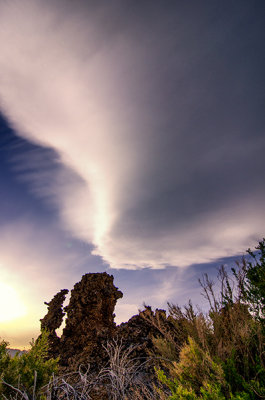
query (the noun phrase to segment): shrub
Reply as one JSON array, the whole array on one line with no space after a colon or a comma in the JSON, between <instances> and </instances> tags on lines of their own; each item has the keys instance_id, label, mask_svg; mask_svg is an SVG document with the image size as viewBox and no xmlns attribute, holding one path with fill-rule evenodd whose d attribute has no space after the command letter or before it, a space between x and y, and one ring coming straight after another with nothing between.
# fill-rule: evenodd
<instances>
[{"instance_id":1,"label":"shrub","mask_svg":"<svg viewBox=\"0 0 265 400\"><path fill-rule=\"evenodd\" d=\"M220 289L218 293L214 288L214 282L210 280L207 274L199 281L203 289L203 294L209 304L209 310L207 314L195 313L190 303L183 313L178 306L170 306L170 315L172 326L178 327L176 338L180 338L181 349L172 341L167 344L167 337L170 337L170 332L160 338L154 338L153 342L159 355L168 361L161 364L157 371L157 375L160 381L171 393L167 399L220 399L227 398L235 400L250 400L265 398L265 239L257 247L257 252L248 251L251 258L248 262L244 259L233 269L230 275L223 266L219 270L218 278L220 283ZM190 338L185 340L185 336Z\"/></svg>"},{"instance_id":2,"label":"shrub","mask_svg":"<svg viewBox=\"0 0 265 400\"><path fill-rule=\"evenodd\" d=\"M250 249L246 250L250 256L250 261L243 260L242 266L237 269L233 268L232 270L240 288L243 301L245 301L249 308L251 312L262 324L265 330L265 239L263 239L258 245L255 252Z\"/></svg>"},{"instance_id":3,"label":"shrub","mask_svg":"<svg viewBox=\"0 0 265 400\"><path fill-rule=\"evenodd\" d=\"M52 375L57 372L58 359L48 359L48 332L43 332L36 342L32 341L30 350L20 355L16 354L13 358L8 354L7 349L8 343L4 341L0 344L0 395L8 396L12 393L20 391L29 395L34 398L38 393L41 387L49 382Z\"/></svg>"},{"instance_id":4,"label":"shrub","mask_svg":"<svg viewBox=\"0 0 265 400\"><path fill-rule=\"evenodd\" d=\"M170 379L165 377L164 373L160 370L157 370L157 374L160 381L167 386L175 397L171 399L180 398L175 396L185 396L182 398L193 399L200 395L202 387L205 393L212 392L219 392L225 385L224 374L221 365L213 361L210 355L199 347L199 346L192 338L188 338L188 343L181 350L179 358L179 362L173 362L170 371Z\"/></svg>"}]
</instances>

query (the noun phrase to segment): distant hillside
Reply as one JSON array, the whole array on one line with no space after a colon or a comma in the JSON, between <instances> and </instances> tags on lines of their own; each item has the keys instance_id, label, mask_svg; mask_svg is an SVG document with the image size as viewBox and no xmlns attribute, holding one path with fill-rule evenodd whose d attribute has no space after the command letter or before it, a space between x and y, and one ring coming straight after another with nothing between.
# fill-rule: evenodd
<instances>
[{"instance_id":1,"label":"distant hillside","mask_svg":"<svg viewBox=\"0 0 265 400\"><path fill-rule=\"evenodd\" d=\"M14 357L16 353L19 353L19 355L24 353L27 351L25 350L22 351L18 349L13 349L9 348L7 349L8 353L12 356L10 357Z\"/></svg>"}]
</instances>

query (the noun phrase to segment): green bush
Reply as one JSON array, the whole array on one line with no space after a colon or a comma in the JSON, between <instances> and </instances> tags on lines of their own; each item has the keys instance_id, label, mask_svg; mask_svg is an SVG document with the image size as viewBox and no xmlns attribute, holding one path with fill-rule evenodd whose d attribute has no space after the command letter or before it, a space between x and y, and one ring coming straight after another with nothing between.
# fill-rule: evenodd
<instances>
[{"instance_id":1,"label":"green bush","mask_svg":"<svg viewBox=\"0 0 265 400\"><path fill-rule=\"evenodd\" d=\"M36 397L40 389L41 388L48 383L53 374L57 372L58 359L48 359L48 332L43 332L41 336L36 341L31 343L31 349L21 355L17 354L12 358L8 353L7 348L8 344L5 340L0 343L0 396L14 394L15 390L10 387L18 388L23 392L25 392L32 397Z\"/></svg>"},{"instance_id":2,"label":"green bush","mask_svg":"<svg viewBox=\"0 0 265 400\"><path fill-rule=\"evenodd\" d=\"M232 270L234 275L237 279L241 292L242 298L248 305L251 312L262 324L265 330L265 239L263 239L253 251L250 249L246 250L250 256L250 260L248 262L243 259L243 264L239 270L239 271L234 268Z\"/></svg>"},{"instance_id":3,"label":"green bush","mask_svg":"<svg viewBox=\"0 0 265 400\"><path fill-rule=\"evenodd\" d=\"M172 394L168 399L173 400L181 398L186 399L195 399L199 398L208 399L224 399L221 389L225 387L224 373L220 364L213 361L209 354L202 350L196 342L192 338L188 338L188 343L181 350L179 358L179 362L173 362L170 371L170 378L167 378L165 374L162 370L157 370L157 375L160 382L168 387Z\"/></svg>"},{"instance_id":4,"label":"green bush","mask_svg":"<svg viewBox=\"0 0 265 400\"><path fill-rule=\"evenodd\" d=\"M177 313L170 312L171 324L175 327L179 327L177 339L182 337L181 341L172 341L167 346L167 337L171 337L169 332L163 337L154 339L153 343L157 349L157 354L165 360L156 371L158 379L171 394L167 398L171 400L180 399L209 399L253 400L265 398L265 239L256 248L255 252L248 250L250 261L243 260L232 271L233 275L229 274L224 267L220 268L218 276L220 283L220 292L216 293L213 283L206 273L200 283L203 289L203 294L209 303L209 312L205 314L195 313L190 304L184 313L176 306L172 306L170 311L176 309ZM188 332L189 339L184 340ZM177 347L181 342L181 348Z\"/></svg>"}]
</instances>

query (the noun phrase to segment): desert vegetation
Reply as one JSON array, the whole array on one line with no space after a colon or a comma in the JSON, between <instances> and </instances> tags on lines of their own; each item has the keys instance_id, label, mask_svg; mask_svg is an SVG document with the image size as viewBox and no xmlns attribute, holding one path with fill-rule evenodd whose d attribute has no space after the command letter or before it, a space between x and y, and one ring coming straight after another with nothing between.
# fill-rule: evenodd
<instances>
[{"instance_id":1,"label":"desert vegetation","mask_svg":"<svg viewBox=\"0 0 265 400\"><path fill-rule=\"evenodd\" d=\"M59 343L52 328L42 327L42 333L27 353L11 358L7 351L7 343L3 340L0 346L0 395L2 399L23 399L27 400L48 399L73 399L158 400L197 399L212 400L219 399L244 400L265 399L265 241L263 238L254 251L248 250L248 257L239 262L229 272L221 265L217 278L217 285L205 274L200 280L202 295L207 299L209 307L207 313L197 310L190 301L183 309L177 305L169 304L167 313L162 310L154 311L149 306L121 327L115 328L111 325L111 334L100 341L103 331L95 337L101 349L102 364L92 362L99 353L94 343L87 353L90 357L80 357L80 364L75 357L73 366L60 363L60 345L70 340L68 336ZM51 345L54 341L58 357L51 357ZM104 274L104 280L108 281L108 291L112 290L108 278ZM97 319L100 325L99 312L92 317ZM121 297L115 288L116 298ZM93 286L99 277L93 278ZM93 339L88 334L89 342ZM137 330L141 333L134 335ZM77 299L76 293L73 297Z\"/></svg>"}]
</instances>

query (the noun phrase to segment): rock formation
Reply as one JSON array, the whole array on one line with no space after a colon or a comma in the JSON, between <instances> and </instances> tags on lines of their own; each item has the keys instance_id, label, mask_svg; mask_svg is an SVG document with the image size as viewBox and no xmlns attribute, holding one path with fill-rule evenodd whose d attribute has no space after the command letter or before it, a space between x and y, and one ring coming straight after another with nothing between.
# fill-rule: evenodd
<instances>
[{"instance_id":1,"label":"rock formation","mask_svg":"<svg viewBox=\"0 0 265 400\"><path fill-rule=\"evenodd\" d=\"M153 346L152 338L160 335L159 327L168 323L165 311L161 310L152 311L150 307L146 307L145 310L134 316L127 322L117 327L114 321L115 316L114 311L117 300L124 295L113 285L113 277L105 273L90 273L84 275L79 283L75 284L71 294L69 305L62 309L62 304L68 291L62 289L48 304L48 313L41 321L41 327L46 329L50 332L49 341L49 354L54 357L59 355L61 368L66 369L76 370L80 364L87 365L96 373L107 363L107 354L103 347L114 338L126 348L132 345L137 346L133 356L143 360L149 356ZM55 330L60 326L65 313L67 313L66 323L61 338L57 337Z\"/></svg>"},{"instance_id":2,"label":"rock formation","mask_svg":"<svg viewBox=\"0 0 265 400\"><path fill-rule=\"evenodd\" d=\"M114 310L117 300L123 296L122 292L117 289L113 283L113 277L105 273L91 273L83 275L81 281L76 284L71 292L69 305L62 309L62 305L68 290L61 290L48 304L48 313L41 321L41 329L46 328L49 332L49 355L53 357L60 356L60 365L67 368L76 369L79 364L90 364L91 368L98 369L102 364L106 355L104 351L103 346L107 341L113 338L116 332L116 325L114 322L115 315ZM61 338L57 337L55 330L60 327L65 313L67 313L66 323Z\"/></svg>"},{"instance_id":3,"label":"rock formation","mask_svg":"<svg viewBox=\"0 0 265 400\"><path fill-rule=\"evenodd\" d=\"M41 331L46 330L49 332L49 355L53 357L57 357L60 352L60 338L57 336L56 331L61 326L65 313L63 310L63 304L65 300L67 294L70 290L63 289L53 297L53 299L49 302L44 302L48 307L48 311L45 317L40 320L41 324Z\"/></svg>"},{"instance_id":4,"label":"rock formation","mask_svg":"<svg viewBox=\"0 0 265 400\"><path fill-rule=\"evenodd\" d=\"M115 333L116 324L114 322L115 315L114 310L117 300L123 296L122 292L117 289L113 283L113 277L105 273L92 273L84 275L79 283L75 284L74 288L71 292L71 296L69 304L65 309L67 313L66 325L61 338L61 364L65 365L81 363L90 363L91 367L101 365L104 351L102 345L108 340L112 338Z\"/></svg>"},{"instance_id":5,"label":"rock formation","mask_svg":"<svg viewBox=\"0 0 265 400\"><path fill-rule=\"evenodd\" d=\"M139 314L135 315L129 319L129 321L121 324L117 330L118 337L121 338L126 348L128 344L129 345L137 345L142 355L147 355L152 347L152 338L157 336L161 333L159 330L159 325L164 327L167 320L165 310L155 310L155 312L152 311L151 307L146 307L144 310L139 312Z\"/></svg>"},{"instance_id":6,"label":"rock formation","mask_svg":"<svg viewBox=\"0 0 265 400\"><path fill-rule=\"evenodd\" d=\"M145 370L153 373L154 363L152 357L154 348L153 339L164 336L170 325L170 319L167 318L165 310L156 309L154 312L150 307L145 307L145 309L132 317L127 322L123 323L117 327L117 336L120 341L121 339L125 349L130 346L135 346L135 349L131 356L141 362L149 361L145 366Z\"/></svg>"}]
</instances>

